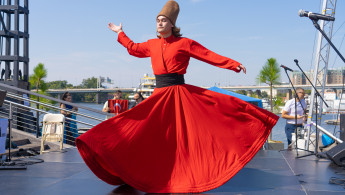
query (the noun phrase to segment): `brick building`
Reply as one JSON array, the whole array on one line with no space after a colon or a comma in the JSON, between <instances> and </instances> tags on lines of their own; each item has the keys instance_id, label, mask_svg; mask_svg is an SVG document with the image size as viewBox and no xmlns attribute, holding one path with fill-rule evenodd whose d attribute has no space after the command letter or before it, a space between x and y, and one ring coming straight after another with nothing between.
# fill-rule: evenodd
<instances>
[{"instance_id":1,"label":"brick building","mask_svg":"<svg viewBox=\"0 0 345 195\"><path fill-rule=\"evenodd\" d=\"M345 72L345 67L340 67L342 68L335 69L331 69L327 70L326 81L326 85L329 84L342 84L344 78ZM308 81L301 71L295 71L291 73L291 80L294 85L304 85L309 84ZM312 82L313 80L313 71L309 72L305 72L305 73ZM321 74L319 74L320 76L319 80L322 84Z\"/></svg>"}]
</instances>

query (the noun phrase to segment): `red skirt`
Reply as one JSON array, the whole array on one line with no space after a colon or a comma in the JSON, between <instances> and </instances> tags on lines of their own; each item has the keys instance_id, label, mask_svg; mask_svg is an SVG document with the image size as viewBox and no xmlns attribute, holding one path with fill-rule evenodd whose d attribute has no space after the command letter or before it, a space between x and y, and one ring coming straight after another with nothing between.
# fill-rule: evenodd
<instances>
[{"instance_id":1,"label":"red skirt","mask_svg":"<svg viewBox=\"0 0 345 195\"><path fill-rule=\"evenodd\" d=\"M96 176L109 184L118 185L125 183L141 191L152 193L196 193L210 190L220 186L231 178L250 161L262 146L279 117L265 110L237 98L190 85L184 84L161 88L156 88L153 94L134 108L101 123L82 135L76 140L76 144L83 159Z\"/></svg>"}]
</instances>

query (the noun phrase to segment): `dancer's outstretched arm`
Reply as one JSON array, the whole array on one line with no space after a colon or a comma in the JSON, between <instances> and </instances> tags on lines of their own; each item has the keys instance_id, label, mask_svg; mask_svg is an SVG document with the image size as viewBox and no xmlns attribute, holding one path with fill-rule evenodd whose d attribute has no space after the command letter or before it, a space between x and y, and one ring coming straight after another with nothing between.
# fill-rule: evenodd
<instances>
[{"instance_id":1,"label":"dancer's outstretched arm","mask_svg":"<svg viewBox=\"0 0 345 195\"><path fill-rule=\"evenodd\" d=\"M130 54L137 57L150 57L150 51L147 42L139 43L135 43L126 36L122 29L122 24L121 22L118 26L112 23L109 23L108 26L109 29L115 32L119 35L118 37L118 41L128 50L129 54Z\"/></svg>"}]
</instances>

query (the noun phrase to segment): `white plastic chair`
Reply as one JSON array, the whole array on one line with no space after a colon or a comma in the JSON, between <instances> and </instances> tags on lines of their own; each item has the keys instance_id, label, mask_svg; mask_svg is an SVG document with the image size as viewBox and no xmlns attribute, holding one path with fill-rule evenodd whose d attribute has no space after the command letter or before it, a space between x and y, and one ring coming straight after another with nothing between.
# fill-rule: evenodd
<instances>
[{"instance_id":1,"label":"white plastic chair","mask_svg":"<svg viewBox=\"0 0 345 195\"><path fill-rule=\"evenodd\" d=\"M60 141L60 150L62 150L63 146L63 140L65 121L65 116L62 114L46 114L45 116L44 114L43 121L42 136L40 153L41 155L44 151L44 145L45 141Z\"/></svg>"}]
</instances>

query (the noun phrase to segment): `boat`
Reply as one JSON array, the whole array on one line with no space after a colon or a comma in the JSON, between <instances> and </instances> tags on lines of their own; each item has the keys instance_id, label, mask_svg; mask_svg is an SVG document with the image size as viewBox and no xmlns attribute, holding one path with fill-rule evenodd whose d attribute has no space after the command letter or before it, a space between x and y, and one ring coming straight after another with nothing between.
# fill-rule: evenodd
<instances>
[{"instance_id":1,"label":"boat","mask_svg":"<svg viewBox=\"0 0 345 195\"><path fill-rule=\"evenodd\" d=\"M335 101L337 100L337 96L335 91L332 89L326 89L324 93L324 94L323 98L326 103L327 103L328 107L323 103L322 108L322 112L325 113L334 111L337 107L335 105ZM339 106L339 103L338 104Z\"/></svg>"},{"instance_id":2,"label":"boat","mask_svg":"<svg viewBox=\"0 0 345 195\"><path fill-rule=\"evenodd\" d=\"M325 104L324 103L322 108L323 114L329 114L333 115L333 119L325 120L325 123L329 125L339 125L340 123L340 118L339 114L344 113L345 111L345 99L340 96L340 98L338 98L336 92L332 89L327 89L324 94L324 99L328 106L327 108Z\"/></svg>"},{"instance_id":3,"label":"boat","mask_svg":"<svg viewBox=\"0 0 345 195\"><path fill-rule=\"evenodd\" d=\"M142 94L145 99L152 95L153 92L155 87L156 87L156 78L154 77L152 77L147 74L145 74L143 78L141 78L138 90L137 91L142 93Z\"/></svg>"},{"instance_id":4,"label":"boat","mask_svg":"<svg viewBox=\"0 0 345 195\"><path fill-rule=\"evenodd\" d=\"M336 120L337 119L332 119L330 120L325 120L324 122L329 125L339 125L340 123L340 119Z\"/></svg>"},{"instance_id":5,"label":"boat","mask_svg":"<svg viewBox=\"0 0 345 195\"><path fill-rule=\"evenodd\" d=\"M145 99L151 96L156 86L156 80L154 76L153 77L148 74L144 74L144 77L140 79L140 82L138 88L136 88L133 90L133 94L132 94L128 96L129 100L130 101L134 101L134 93L139 92L141 92L142 95Z\"/></svg>"}]
</instances>

